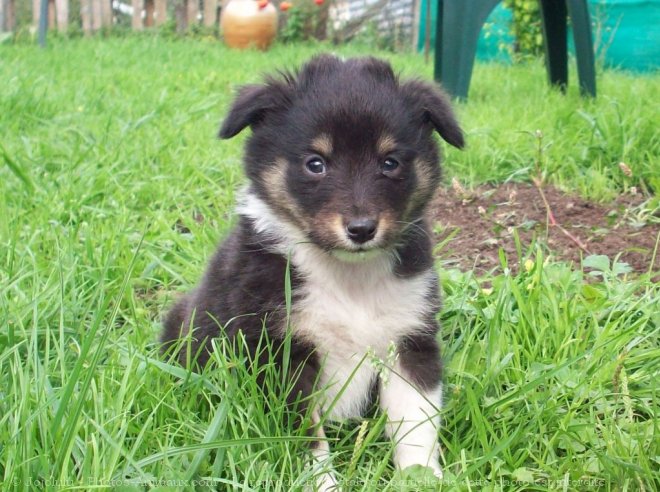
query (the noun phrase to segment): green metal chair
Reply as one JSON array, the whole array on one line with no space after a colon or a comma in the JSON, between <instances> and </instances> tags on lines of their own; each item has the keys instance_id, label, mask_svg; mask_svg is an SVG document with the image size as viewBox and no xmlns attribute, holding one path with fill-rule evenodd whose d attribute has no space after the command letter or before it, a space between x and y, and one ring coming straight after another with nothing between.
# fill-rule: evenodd
<instances>
[{"instance_id":1,"label":"green metal chair","mask_svg":"<svg viewBox=\"0 0 660 492\"><path fill-rule=\"evenodd\" d=\"M501 0L438 0L438 15L436 29L434 78L440 82L450 95L459 98L467 98L468 91L476 52L479 33L490 13ZM568 63L567 24L569 13L575 42L580 90L583 95L596 96L596 86L594 56L590 17L586 0L539 0L540 4L544 38L546 66L550 83L559 86L564 93L568 82Z\"/></svg>"}]
</instances>

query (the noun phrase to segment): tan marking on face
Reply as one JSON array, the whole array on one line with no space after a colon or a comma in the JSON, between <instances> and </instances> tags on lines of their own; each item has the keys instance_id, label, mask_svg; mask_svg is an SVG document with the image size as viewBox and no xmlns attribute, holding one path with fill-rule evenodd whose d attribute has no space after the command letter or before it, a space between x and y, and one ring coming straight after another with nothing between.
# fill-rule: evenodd
<instances>
[{"instance_id":1,"label":"tan marking on face","mask_svg":"<svg viewBox=\"0 0 660 492\"><path fill-rule=\"evenodd\" d=\"M415 173L417 180L417 186L410 199L406 212L406 217L409 217L412 210L429 201L434 191L433 188L433 175L429 167L428 163L417 157L413 162Z\"/></svg>"},{"instance_id":2,"label":"tan marking on face","mask_svg":"<svg viewBox=\"0 0 660 492\"><path fill-rule=\"evenodd\" d=\"M345 229L343 223L343 217L339 214L335 214L330 221L331 229L338 239L339 239L343 242L347 241Z\"/></svg>"},{"instance_id":3,"label":"tan marking on face","mask_svg":"<svg viewBox=\"0 0 660 492\"><path fill-rule=\"evenodd\" d=\"M261 176L269 197L275 204L284 208L288 208L289 200L286 191L286 171L287 161L281 158L277 158L274 166L265 169Z\"/></svg>"},{"instance_id":4,"label":"tan marking on face","mask_svg":"<svg viewBox=\"0 0 660 492\"><path fill-rule=\"evenodd\" d=\"M351 245L346 235L344 228L342 215L333 211L322 211L313 219L313 225L317 237L321 238L325 243L334 247L350 247Z\"/></svg>"},{"instance_id":5,"label":"tan marking on face","mask_svg":"<svg viewBox=\"0 0 660 492\"><path fill-rule=\"evenodd\" d=\"M380 155L384 155L388 154L396 149L397 144L394 138L390 135L382 135L378 141L377 146L377 150Z\"/></svg>"},{"instance_id":6,"label":"tan marking on face","mask_svg":"<svg viewBox=\"0 0 660 492\"><path fill-rule=\"evenodd\" d=\"M284 158L277 158L274 165L266 168L260 177L267 191L270 202L275 206L278 211L283 212L294 219L295 223L305 231L307 228L307 222L304 218L295 202L287 191L286 180L286 171L288 164Z\"/></svg>"},{"instance_id":7,"label":"tan marking on face","mask_svg":"<svg viewBox=\"0 0 660 492\"><path fill-rule=\"evenodd\" d=\"M432 186L433 176L428 164L421 159L420 158L416 158L413 163L414 168L418 183L417 186L418 190L423 191L425 194L429 192Z\"/></svg>"},{"instance_id":8,"label":"tan marking on face","mask_svg":"<svg viewBox=\"0 0 660 492\"><path fill-rule=\"evenodd\" d=\"M333 148L332 141L329 135L325 134L321 134L314 139L311 143L311 148L319 154L324 156L328 156L332 154Z\"/></svg>"},{"instance_id":9,"label":"tan marking on face","mask_svg":"<svg viewBox=\"0 0 660 492\"><path fill-rule=\"evenodd\" d=\"M394 215L389 211L383 211L379 217L376 239L379 239L380 237L387 236L394 227L396 221Z\"/></svg>"}]
</instances>

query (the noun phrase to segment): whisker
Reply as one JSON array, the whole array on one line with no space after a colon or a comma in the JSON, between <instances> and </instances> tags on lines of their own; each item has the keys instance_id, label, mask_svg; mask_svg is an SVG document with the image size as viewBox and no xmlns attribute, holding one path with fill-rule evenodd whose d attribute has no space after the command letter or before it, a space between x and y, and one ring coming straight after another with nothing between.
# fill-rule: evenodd
<instances>
[{"instance_id":1,"label":"whisker","mask_svg":"<svg viewBox=\"0 0 660 492\"><path fill-rule=\"evenodd\" d=\"M406 230L409 226L414 228L420 232L425 236L432 240L434 238L428 233L427 229L420 225L419 225L418 221L395 221L395 223L399 224L403 224L408 227L405 228Z\"/></svg>"}]
</instances>

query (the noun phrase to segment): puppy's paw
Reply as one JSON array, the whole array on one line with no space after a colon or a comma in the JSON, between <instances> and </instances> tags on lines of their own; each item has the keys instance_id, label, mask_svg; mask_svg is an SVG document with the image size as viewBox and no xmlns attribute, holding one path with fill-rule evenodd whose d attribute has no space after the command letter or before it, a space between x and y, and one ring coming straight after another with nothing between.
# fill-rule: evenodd
<instances>
[{"instance_id":1,"label":"puppy's paw","mask_svg":"<svg viewBox=\"0 0 660 492\"><path fill-rule=\"evenodd\" d=\"M434 489L437 485L436 481L441 481L443 478L443 473L442 468L438 464L426 466L419 464L413 464L397 471L397 476L408 483L416 483L421 487L423 486L428 487L430 486Z\"/></svg>"},{"instance_id":2,"label":"puppy's paw","mask_svg":"<svg viewBox=\"0 0 660 492\"><path fill-rule=\"evenodd\" d=\"M317 488L316 489L317 492L339 492L340 489L335 476L333 472L325 472L317 478L316 483Z\"/></svg>"},{"instance_id":3,"label":"puppy's paw","mask_svg":"<svg viewBox=\"0 0 660 492\"><path fill-rule=\"evenodd\" d=\"M395 457L395 464L398 469L402 471L411 471L418 470L419 475L426 474L431 471L436 478L441 479L443 478L443 472L439 462L439 458L435 452L429 459L427 453L416 453L408 449L404 449L403 452L398 453Z\"/></svg>"},{"instance_id":4,"label":"puppy's paw","mask_svg":"<svg viewBox=\"0 0 660 492\"><path fill-rule=\"evenodd\" d=\"M331 471L325 471L315 477L314 481L314 485L309 484L304 487L304 492L340 492L340 488L333 472Z\"/></svg>"}]
</instances>

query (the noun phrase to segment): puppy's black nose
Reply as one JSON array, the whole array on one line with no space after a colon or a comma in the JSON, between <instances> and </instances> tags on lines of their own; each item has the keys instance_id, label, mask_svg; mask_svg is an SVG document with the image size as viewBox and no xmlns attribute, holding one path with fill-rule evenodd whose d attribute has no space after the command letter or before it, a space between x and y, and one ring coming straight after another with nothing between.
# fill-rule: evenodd
<instances>
[{"instance_id":1,"label":"puppy's black nose","mask_svg":"<svg viewBox=\"0 0 660 492\"><path fill-rule=\"evenodd\" d=\"M369 218L359 218L357 219L350 220L346 227L348 237L354 242L361 244L373 239L375 235L377 227L377 221Z\"/></svg>"}]
</instances>

